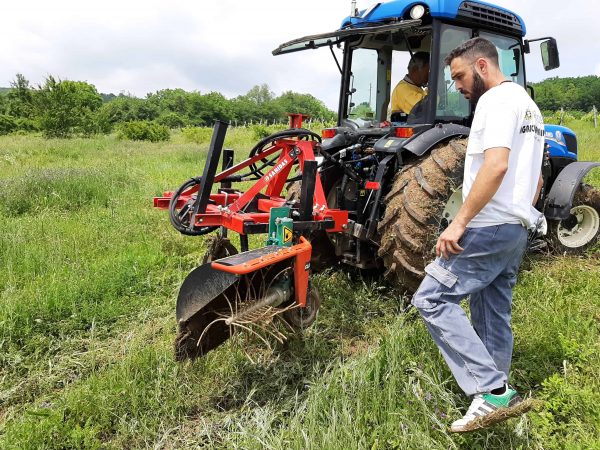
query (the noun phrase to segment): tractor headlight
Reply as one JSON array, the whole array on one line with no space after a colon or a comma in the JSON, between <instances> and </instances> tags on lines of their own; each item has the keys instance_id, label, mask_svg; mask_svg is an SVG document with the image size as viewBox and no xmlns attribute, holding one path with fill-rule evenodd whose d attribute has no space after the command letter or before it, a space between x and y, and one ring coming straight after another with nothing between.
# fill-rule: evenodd
<instances>
[{"instance_id":1,"label":"tractor headlight","mask_svg":"<svg viewBox=\"0 0 600 450\"><path fill-rule=\"evenodd\" d=\"M413 19L419 19L423 17L426 11L424 6L422 5L415 5L410 11L410 17Z\"/></svg>"}]
</instances>

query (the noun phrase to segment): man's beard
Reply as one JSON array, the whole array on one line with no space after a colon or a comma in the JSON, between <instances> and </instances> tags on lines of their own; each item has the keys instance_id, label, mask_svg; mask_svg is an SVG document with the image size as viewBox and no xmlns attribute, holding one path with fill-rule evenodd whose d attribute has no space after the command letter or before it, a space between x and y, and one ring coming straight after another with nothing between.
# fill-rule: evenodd
<instances>
[{"instance_id":1,"label":"man's beard","mask_svg":"<svg viewBox=\"0 0 600 450\"><path fill-rule=\"evenodd\" d=\"M481 77L474 69L473 71L473 86L472 86L470 102L474 105L476 105L481 96L486 92L486 90L483 79Z\"/></svg>"}]
</instances>

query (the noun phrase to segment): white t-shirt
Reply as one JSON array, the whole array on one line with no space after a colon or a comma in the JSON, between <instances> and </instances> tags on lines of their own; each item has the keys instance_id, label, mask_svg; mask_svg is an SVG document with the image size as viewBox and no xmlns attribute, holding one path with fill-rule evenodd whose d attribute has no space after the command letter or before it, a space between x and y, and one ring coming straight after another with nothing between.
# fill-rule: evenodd
<instances>
[{"instance_id":1,"label":"white t-shirt","mask_svg":"<svg viewBox=\"0 0 600 450\"><path fill-rule=\"evenodd\" d=\"M481 96L476 107L469 138L465 163L463 187L463 202L469 193L477 174L483 163L485 150L496 147L510 148L508 169L499 188L493 197L471 221L468 227L482 227L510 223L521 224L527 228L533 228L541 217L541 213L534 208L532 204L536 191L542 163L544 144L544 131L543 118L538 108L522 86L512 82L505 82L489 90Z\"/></svg>"}]
</instances>

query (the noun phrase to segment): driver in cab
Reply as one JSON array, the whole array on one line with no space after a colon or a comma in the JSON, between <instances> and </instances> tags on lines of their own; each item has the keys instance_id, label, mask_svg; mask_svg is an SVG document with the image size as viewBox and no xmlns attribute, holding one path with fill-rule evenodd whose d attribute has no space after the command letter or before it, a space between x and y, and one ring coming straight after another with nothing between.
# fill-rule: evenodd
<instances>
[{"instance_id":1,"label":"driver in cab","mask_svg":"<svg viewBox=\"0 0 600 450\"><path fill-rule=\"evenodd\" d=\"M391 101L391 114L400 113L409 114L413 107L427 95L426 84L427 86L429 75L429 63L430 55L426 52L417 52L412 55L407 68L408 73L397 85L393 91Z\"/></svg>"}]
</instances>

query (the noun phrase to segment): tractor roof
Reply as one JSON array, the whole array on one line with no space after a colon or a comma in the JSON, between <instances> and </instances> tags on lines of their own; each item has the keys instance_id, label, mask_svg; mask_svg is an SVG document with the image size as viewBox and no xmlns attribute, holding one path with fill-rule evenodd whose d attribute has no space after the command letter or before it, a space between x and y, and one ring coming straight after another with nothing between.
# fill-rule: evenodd
<instances>
[{"instance_id":1,"label":"tractor roof","mask_svg":"<svg viewBox=\"0 0 600 450\"><path fill-rule=\"evenodd\" d=\"M424 5L430 16L439 19L455 20L463 23L467 26L480 27L514 35L524 36L526 31L524 22L518 15L508 10L483 2L467 0L393 0L388 2L379 2L367 9L359 12L357 17L346 17L339 29L332 32L307 36L284 43L271 52L275 55L339 44L343 39L357 35L384 32L393 32L404 29L409 29L422 23L421 19L411 19L410 10L417 5Z\"/></svg>"},{"instance_id":2,"label":"tractor roof","mask_svg":"<svg viewBox=\"0 0 600 450\"><path fill-rule=\"evenodd\" d=\"M451 19L459 17L469 19L492 26L504 25L509 28L521 30L521 36L525 35L526 29L525 24L520 16L502 7L479 1L447 0L394 0L387 2L380 2L367 9L360 12L358 17L347 17L342 22L341 29L352 27L371 26L377 23L384 23L392 20L409 18L410 9L414 6L420 4L426 7L432 17Z\"/></svg>"}]
</instances>

